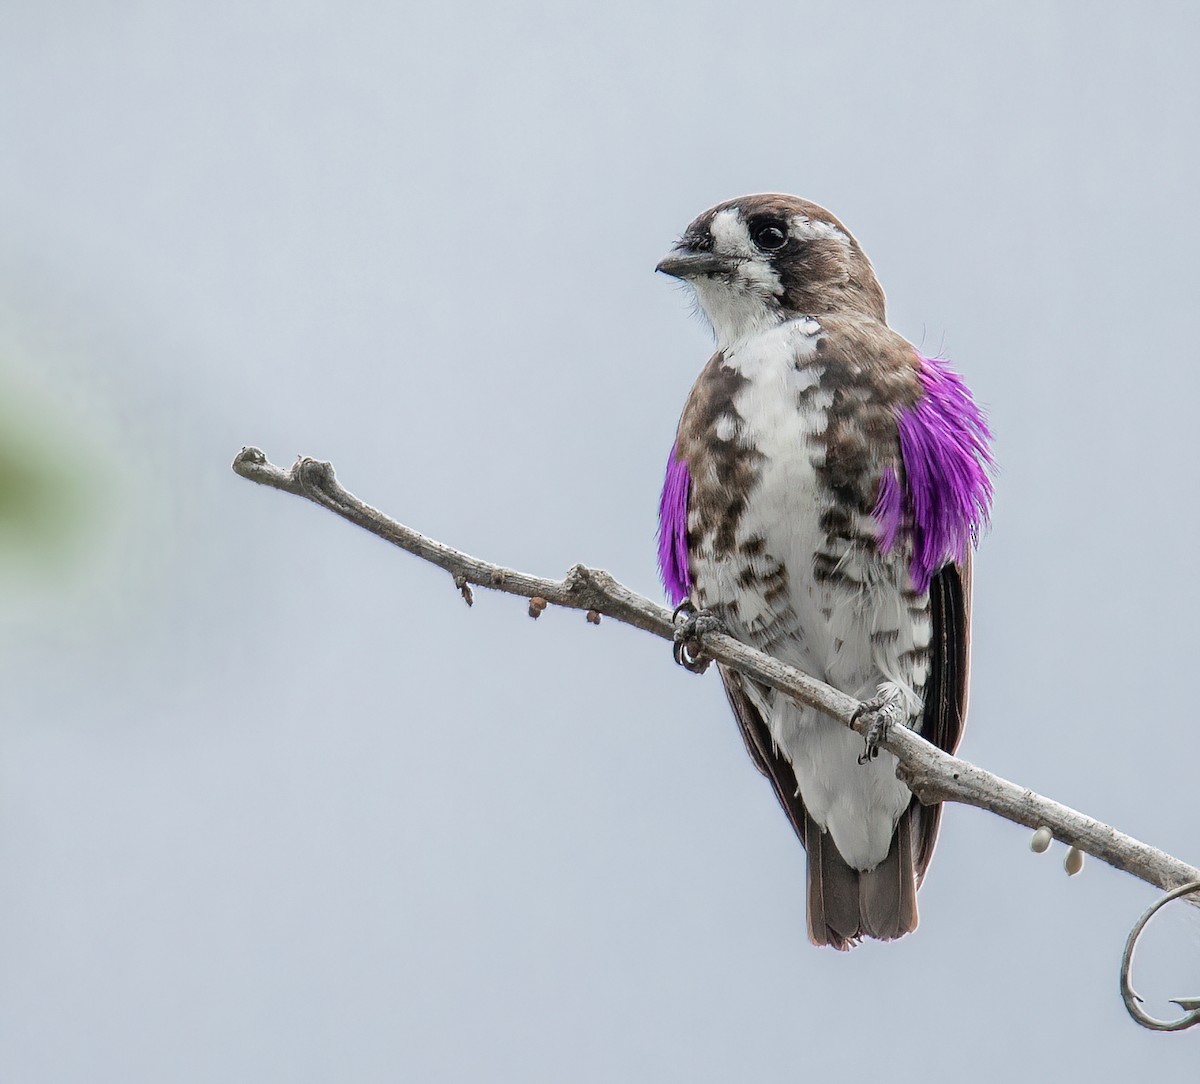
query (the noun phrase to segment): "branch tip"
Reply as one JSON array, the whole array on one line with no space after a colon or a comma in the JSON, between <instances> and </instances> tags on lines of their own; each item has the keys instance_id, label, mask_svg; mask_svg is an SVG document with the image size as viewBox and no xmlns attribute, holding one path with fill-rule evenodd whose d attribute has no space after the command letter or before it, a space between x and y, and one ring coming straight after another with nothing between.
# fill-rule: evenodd
<instances>
[{"instance_id":1,"label":"branch tip","mask_svg":"<svg viewBox=\"0 0 1200 1084\"><path fill-rule=\"evenodd\" d=\"M266 465L268 461L266 455L261 449L251 446L244 446L234 459L232 467L235 472L242 474L245 468Z\"/></svg>"}]
</instances>

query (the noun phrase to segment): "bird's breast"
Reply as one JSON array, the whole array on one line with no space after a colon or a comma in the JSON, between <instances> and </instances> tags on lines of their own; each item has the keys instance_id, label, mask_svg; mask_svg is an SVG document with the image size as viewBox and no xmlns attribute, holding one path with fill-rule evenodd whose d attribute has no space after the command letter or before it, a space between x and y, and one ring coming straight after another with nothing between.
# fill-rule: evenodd
<instances>
[{"instance_id":1,"label":"bird's breast","mask_svg":"<svg viewBox=\"0 0 1200 1084\"><path fill-rule=\"evenodd\" d=\"M680 451L687 456L693 479L687 526L692 573L698 603L720 610L734 633L778 656L819 674L825 671L842 624L868 621L879 590L894 595L898 574L895 561L878 553L878 527L871 513L878 481L878 458L855 428L851 409L865 397L848 393L845 372L832 372L819 346L824 332L817 320L801 318L713 359L694 392L680 430Z\"/></svg>"}]
</instances>

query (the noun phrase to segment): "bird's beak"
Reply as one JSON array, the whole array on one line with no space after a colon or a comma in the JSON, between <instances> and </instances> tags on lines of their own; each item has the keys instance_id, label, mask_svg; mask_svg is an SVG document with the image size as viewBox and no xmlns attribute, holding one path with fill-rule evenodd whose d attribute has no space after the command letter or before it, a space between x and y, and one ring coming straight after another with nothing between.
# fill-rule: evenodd
<instances>
[{"instance_id":1,"label":"bird's beak","mask_svg":"<svg viewBox=\"0 0 1200 1084\"><path fill-rule=\"evenodd\" d=\"M656 265L656 271L680 279L687 280L698 276L728 271L729 267L726 260L709 252L699 251L680 244Z\"/></svg>"}]
</instances>

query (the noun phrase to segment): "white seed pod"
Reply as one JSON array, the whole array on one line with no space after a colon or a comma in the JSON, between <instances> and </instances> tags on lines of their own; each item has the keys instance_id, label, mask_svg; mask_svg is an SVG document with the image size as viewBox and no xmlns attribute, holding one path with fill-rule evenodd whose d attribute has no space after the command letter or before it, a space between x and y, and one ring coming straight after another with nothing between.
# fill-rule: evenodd
<instances>
[{"instance_id":1,"label":"white seed pod","mask_svg":"<svg viewBox=\"0 0 1200 1084\"><path fill-rule=\"evenodd\" d=\"M1073 876L1082 870L1084 863L1084 853L1073 845L1068 851L1064 863L1064 868L1068 876Z\"/></svg>"},{"instance_id":2,"label":"white seed pod","mask_svg":"<svg viewBox=\"0 0 1200 1084\"><path fill-rule=\"evenodd\" d=\"M1036 853L1044 853L1049 847L1053 839L1052 831L1047 827L1041 826L1034 832L1030 841L1030 849Z\"/></svg>"}]
</instances>

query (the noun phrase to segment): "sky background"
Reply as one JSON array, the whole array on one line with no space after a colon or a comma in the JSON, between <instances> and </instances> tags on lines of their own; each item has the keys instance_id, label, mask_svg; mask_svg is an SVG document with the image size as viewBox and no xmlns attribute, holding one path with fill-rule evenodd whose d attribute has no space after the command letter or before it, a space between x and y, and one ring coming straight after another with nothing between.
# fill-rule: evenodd
<instances>
[{"instance_id":1,"label":"sky background","mask_svg":"<svg viewBox=\"0 0 1200 1084\"><path fill-rule=\"evenodd\" d=\"M482 557L550 576L584 560L657 597L654 532L658 485L680 407L711 346L684 294L652 269L687 222L712 203L749 191L787 190L829 206L860 239L888 292L893 327L961 369L992 417L1000 466L993 527L976 560L974 673L964 756L1196 863L1197 421L1199 7L1075 3L457 4L6 1L0 23L0 1078L7 1082L796 1080L825 1074L896 1081L1181 1078L1197 1060L1196 1035L1151 1036L1127 1020L1116 991L1120 947L1153 891L1095 861L1068 880L1061 847L1034 857L1025 831L972 809L949 809L913 937L840 955L806 943L801 848L744 751L714 673L698 680L672 665L669 646L625 627L552 610L534 624L520 601L479 591L469 611L444 575L302 501L245 483L228 466L244 443L287 465L298 452L333 461L345 486L414 527ZM1160 1017L1169 996L1200 995L1200 921L1169 913L1150 929L1134 978Z\"/></svg>"}]
</instances>

